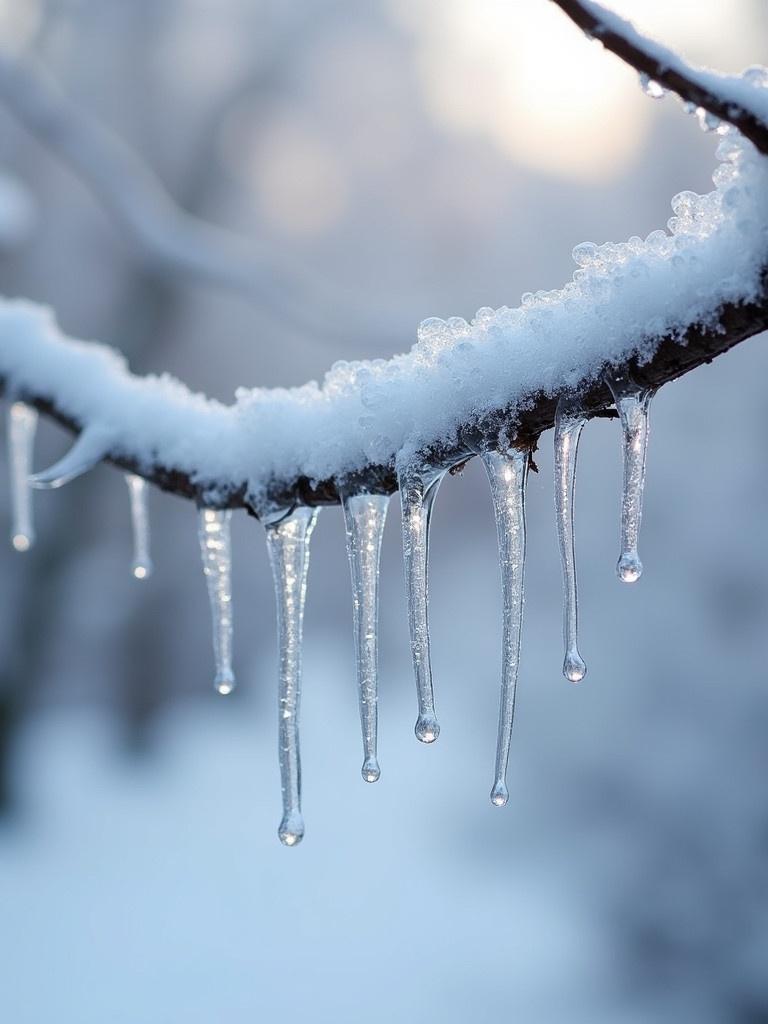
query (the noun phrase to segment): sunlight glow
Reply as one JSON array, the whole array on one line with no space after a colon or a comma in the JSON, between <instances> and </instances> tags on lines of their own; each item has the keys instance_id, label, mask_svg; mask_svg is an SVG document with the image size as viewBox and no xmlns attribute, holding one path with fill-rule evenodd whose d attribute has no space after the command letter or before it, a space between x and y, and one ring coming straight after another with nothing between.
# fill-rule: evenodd
<instances>
[{"instance_id":1,"label":"sunlight glow","mask_svg":"<svg viewBox=\"0 0 768 1024\"><path fill-rule=\"evenodd\" d=\"M432 115L450 129L488 138L513 161L545 172L578 179L600 181L616 175L632 160L646 140L655 109L638 87L637 76L617 59L606 55L599 43L589 44L556 6L536 0L392 0L398 17L415 33L418 42L416 59L426 104ZM692 61L711 61L721 67L754 62L761 55L740 53L736 44L750 38L747 7L740 4L704 3L699 0L612 0L606 5L635 21L641 29L682 50Z\"/></svg>"}]
</instances>

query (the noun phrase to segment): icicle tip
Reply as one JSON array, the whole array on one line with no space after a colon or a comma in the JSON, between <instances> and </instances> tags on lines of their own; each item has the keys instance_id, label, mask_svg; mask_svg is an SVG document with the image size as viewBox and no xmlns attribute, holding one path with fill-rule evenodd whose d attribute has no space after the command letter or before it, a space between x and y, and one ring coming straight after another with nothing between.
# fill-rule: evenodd
<instances>
[{"instance_id":1,"label":"icicle tip","mask_svg":"<svg viewBox=\"0 0 768 1024\"><path fill-rule=\"evenodd\" d=\"M639 579L642 574L643 568L642 563L636 552L626 552L621 555L617 565L617 574L620 580L625 583L634 583Z\"/></svg>"},{"instance_id":2,"label":"icicle tip","mask_svg":"<svg viewBox=\"0 0 768 1024\"><path fill-rule=\"evenodd\" d=\"M31 535L24 533L18 532L11 535L11 543L14 550L21 553L29 551L33 543L33 538Z\"/></svg>"},{"instance_id":3,"label":"icicle tip","mask_svg":"<svg viewBox=\"0 0 768 1024\"><path fill-rule=\"evenodd\" d=\"M415 735L422 743L429 744L437 740L440 733L440 727L433 712L419 715L415 727Z\"/></svg>"},{"instance_id":4,"label":"icicle tip","mask_svg":"<svg viewBox=\"0 0 768 1024\"><path fill-rule=\"evenodd\" d=\"M152 574L153 570L153 566L151 562L137 562L132 565L131 573L138 580L143 580L149 578Z\"/></svg>"},{"instance_id":5,"label":"icicle tip","mask_svg":"<svg viewBox=\"0 0 768 1024\"><path fill-rule=\"evenodd\" d=\"M282 820L278 830L278 834L280 841L284 846L291 847L298 845L302 841L304 834L304 823L302 815L295 812L285 816Z\"/></svg>"},{"instance_id":6,"label":"icicle tip","mask_svg":"<svg viewBox=\"0 0 768 1024\"><path fill-rule=\"evenodd\" d=\"M236 684L234 676L231 672L224 672L216 675L214 682L214 688L218 694L226 696L232 693Z\"/></svg>"},{"instance_id":7,"label":"icicle tip","mask_svg":"<svg viewBox=\"0 0 768 1024\"><path fill-rule=\"evenodd\" d=\"M364 761L361 771L362 776L365 782L370 783L374 783L380 779L380 768L378 762L375 758L369 758Z\"/></svg>"},{"instance_id":8,"label":"icicle tip","mask_svg":"<svg viewBox=\"0 0 768 1024\"><path fill-rule=\"evenodd\" d=\"M563 674L567 680L573 683L578 683L585 677L587 670L585 663L577 650L569 650L566 655L563 665Z\"/></svg>"},{"instance_id":9,"label":"icicle tip","mask_svg":"<svg viewBox=\"0 0 768 1024\"><path fill-rule=\"evenodd\" d=\"M502 807L507 804L509 797L509 793L507 785L503 780L499 780L495 784L491 792L490 799L492 804L497 807Z\"/></svg>"}]
</instances>

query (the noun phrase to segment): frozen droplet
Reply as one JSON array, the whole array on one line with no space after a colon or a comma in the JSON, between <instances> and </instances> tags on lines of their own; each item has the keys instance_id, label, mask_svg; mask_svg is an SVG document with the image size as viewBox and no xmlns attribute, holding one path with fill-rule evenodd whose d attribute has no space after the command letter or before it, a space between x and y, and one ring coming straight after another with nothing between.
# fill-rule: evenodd
<instances>
[{"instance_id":1,"label":"frozen droplet","mask_svg":"<svg viewBox=\"0 0 768 1024\"><path fill-rule=\"evenodd\" d=\"M638 555L638 540L642 514L642 507L649 428L649 411L653 390L641 388L629 379L607 371L605 379L614 399L622 426L623 476L621 519L621 551L616 573L623 582L635 583L642 575L642 564Z\"/></svg>"},{"instance_id":2,"label":"frozen droplet","mask_svg":"<svg viewBox=\"0 0 768 1024\"><path fill-rule=\"evenodd\" d=\"M562 673L572 682L579 682L586 673L586 667L578 651L578 608L574 537L574 486L579 439L587 418L570 396L562 396L558 403L555 424L555 503L564 592L564 630L565 658Z\"/></svg>"},{"instance_id":3,"label":"frozen droplet","mask_svg":"<svg viewBox=\"0 0 768 1024\"><path fill-rule=\"evenodd\" d=\"M48 469L32 475L29 479L32 486L41 489L52 489L59 488L94 468L109 453L110 443L106 435L97 428L84 430L65 456Z\"/></svg>"},{"instance_id":4,"label":"frozen droplet","mask_svg":"<svg viewBox=\"0 0 768 1024\"><path fill-rule=\"evenodd\" d=\"M494 784L492 789L490 798L493 805L497 807L502 807L507 804L509 797L508 787L504 781L499 781Z\"/></svg>"},{"instance_id":5,"label":"frozen droplet","mask_svg":"<svg viewBox=\"0 0 768 1024\"><path fill-rule=\"evenodd\" d=\"M132 573L136 579L146 579L152 574L153 566L150 554L150 531L148 511L148 486L146 481L141 477L135 474L126 474L125 479L129 493L131 519L133 536L133 554Z\"/></svg>"},{"instance_id":6,"label":"frozen droplet","mask_svg":"<svg viewBox=\"0 0 768 1024\"><path fill-rule=\"evenodd\" d=\"M639 78L641 87L644 93L651 98L656 99L662 99L666 94L667 90L658 82L645 73L640 73Z\"/></svg>"},{"instance_id":7,"label":"frozen droplet","mask_svg":"<svg viewBox=\"0 0 768 1024\"><path fill-rule=\"evenodd\" d=\"M284 845L293 846L300 842L305 831L301 808L301 770L299 740L299 719L301 688L303 621L309 563L310 539L318 517L318 510L300 506L284 518L267 526L266 533L268 550L275 588L279 663L278 702L278 735L283 815L278 831L279 838Z\"/></svg>"},{"instance_id":8,"label":"frozen droplet","mask_svg":"<svg viewBox=\"0 0 768 1024\"><path fill-rule=\"evenodd\" d=\"M529 461L529 453L515 450L508 454L497 452L485 452L481 455L490 483L497 531L502 588L503 619L502 658L502 675L494 783L491 798L496 805L506 803L506 778L514 716L516 690L518 674L524 598L524 570L526 539L525 510L525 492Z\"/></svg>"},{"instance_id":9,"label":"frozen droplet","mask_svg":"<svg viewBox=\"0 0 768 1024\"><path fill-rule=\"evenodd\" d=\"M368 782L377 781L380 773L377 758L378 657L377 648L380 553L389 500L389 496L377 494L348 494L341 492L345 522L347 549L352 582L353 606L353 625L359 705L363 741L364 763L362 769L363 778Z\"/></svg>"},{"instance_id":10,"label":"frozen droplet","mask_svg":"<svg viewBox=\"0 0 768 1024\"><path fill-rule=\"evenodd\" d=\"M38 419L38 413L33 407L19 401L13 401L9 407L7 417L7 439L12 509L11 544L17 552L27 552L34 542L35 534L33 521L32 498L29 482L34 441Z\"/></svg>"},{"instance_id":11,"label":"frozen droplet","mask_svg":"<svg viewBox=\"0 0 768 1024\"><path fill-rule=\"evenodd\" d=\"M742 79L755 88L768 88L768 68L760 65L754 65L745 69L742 73Z\"/></svg>"},{"instance_id":12,"label":"frozen droplet","mask_svg":"<svg viewBox=\"0 0 768 1024\"><path fill-rule=\"evenodd\" d=\"M401 470L399 475L403 544L411 650L417 689L418 717L414 732L421 742L430 743L437 739L440 729L435 715L431 665L428 613L428 565L429 535L433 503L445 471L435 471L415 463Z\"/></svg>"},{"instance_id":13,"label":"frozen droplet","mask_svg":"<svg viewBox=\"0 0 768 1024\"><path fill-rule=\"evenodd\" d=\"M721 126L721 119L701 106L696 109L696 115L699 126L704 132L710 132L715 131Z\"/></svg>"},{"instance_id":14,"label":"frozen droplet","mask_svg":"<svg viewBox=\"0 0 768 1024\"><path fill-rule=\"evenodd\" d=\"M222 696L231 693L235 686L235 679L232 667L233 615L231 581L231 540L230 535L231 511L202 508L199 512L199 538L204 572L206 579L212 615L215 670L214 687Z\"/></svg>"}]
</instances>

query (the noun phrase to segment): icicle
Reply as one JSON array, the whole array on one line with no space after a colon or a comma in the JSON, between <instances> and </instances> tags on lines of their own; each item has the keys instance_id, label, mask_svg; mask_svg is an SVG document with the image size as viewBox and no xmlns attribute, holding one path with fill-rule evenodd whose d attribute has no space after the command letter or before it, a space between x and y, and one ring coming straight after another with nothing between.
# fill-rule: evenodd
<instances>
[{"instance_id":1,"label":"icicle","mask_svg":"<svg viewBox=\"0 0 768 1024\"><path fill-rule=\"evenodd\" d=\"M231 665L232 651L233 617L231 583L231 552L230 529L231 511L202 508L199 512L199 536L204 572L206 578L212 614L215 667L214 687L222 696L231 693L235 686L235 680Z\"/></svg>"},{"instance_id":2,"label":"icicle","mask_svg":"<svg viewBox=\"0 0 768 1024\"><path fill-rule=\"evenodd\" d=\"M301 809L301 772L299 742L299 720L301 677L303 618L309 561L309 541L318 516L318 509L299 507L284 519L267 527L267 544L273 574L276 598L279 657L279 753L283 808L283 816L277 833L283 845L294 846L303 839L304 825Z\"/></svg>"},{"instance_id":3,"label":"icicle","mask_svg":"<svg viewBox=\"0 0 768 1024\"><path fill-rule=\"evenodd\" d=\"M435 712L431 669L428 615L428 555L430 522L435 497L445 471L435 472L420 466L413 466L400 471L399 478L403 541L411 649L417 688L418 714L415 730L416 738L425 743L435 742L440 731Z\"/></svg>"},{"instance_id":4,"label":"icicle","mask_svg":"<svg viewBox=\"0 0 768 1024\"><path fill-rule=\"evenodd\" d=\"M509 798L506 777L514 715L515 697L518 672L524 597L524 566L526 539L525 516L525 491L529 460L528 452L513 451L508 455L497 452L484 452L482 457L491 485L499 548L502 583L503 613L502 678L494 783L490 799L495 806L504 806Z\"/></svg>"},{"instance_id":5,"label":"icicle","mask_svg":"<svg viewBox=\"0 0 768 1024\"><path fill-rule=\"evenodd\" d=\"M134 552L132 567L132 572L135 578L144 579L150 576L153 570L153 566L149 551L150 533L148 510L148 486L146 481L140 476L133 474L126 474L125 479L129 492L130 506L133 536Z\"/></svg>"},{"instance_id":6,"label":"icicle","mask_svg":"<svg viewBox=\"0 0 768 1024\"><path fill-rule=\"evenodd\" d=\"M623 582L632 583L638 580L642 573L642 564L638 555L638 539L641 520L649 425L649 409L654 390L644 390L629 379L606 372L605 380L613 396L620 419L623 433L623 481L621 523L621 551L616 573Z\"/></svg>"},{"instance_id":7,"label":"icicle","mask_svg":"<svg viewBox=\"0 0 768 1024\"><path fill-rule=\"evenodd\" d=\"M32 452L38 417L37 411L32 407L20 401L13 401L9 407L7 417L7 436L12 512L11 542L16 551L23 552L29 550L35 539L32 511L32 496L29 484L29 478L32 460Z\"/></svg>"},{"instance_id":8,"label":"icicle","mask_svg":"<svg viewBox=\"0 0 768 1024\"><path fill-rule=\"evenodd\" d=\"M381 774L377 758L377 703L378 699L377 632L380 552L389 499L385 494L342 494L348 554L352 581L353 601L353 621L360 714L363 741L364 761L362 768L363 779L370 783L376 782Z\"/></svg>"},{"instance_id":9,"label":"icicle","mask_svg":"<svg viewBox=\"0 0 768 1024\"><path fill-rule=\"evenodd\" d=\"M109 453L110 443L103 431L95 429L82 432L72 447L64 457L48 469L33 475L29 478L31 485L39 489L54 489L62 486L94 468Z\"/></svg>"},{"instance_id":10,"label":"icicle","mask_svg":"<svg viewBox=\"0 0 768 1024\"><path fill-rule=\"evenodd\" d=\"M586 666L578 651L578 611L574 537L574 521L573 498L578 444L586 418L571 398L563 396L558 403L555 422L555 505L564 589L564 629L565 657L563 665L563 675L573 683L585 678Z\"/></svg>"}]
</instances>

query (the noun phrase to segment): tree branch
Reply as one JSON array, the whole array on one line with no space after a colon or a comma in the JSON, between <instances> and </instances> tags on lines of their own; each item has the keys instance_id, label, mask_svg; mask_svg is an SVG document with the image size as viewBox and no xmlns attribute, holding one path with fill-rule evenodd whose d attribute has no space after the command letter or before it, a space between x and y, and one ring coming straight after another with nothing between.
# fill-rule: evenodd
<instances>
[{"instance_id":1,"label":"tree branch","mask_svg":"<svg viewBox=\"0 0 768 1024\"><path fill-rule=\"evenodd\" d=\"M661 257L647 240L643 253L649 262L633 269L656 274L653 284L613 295L613 330L627 331L624 303L653 305L655 284L671 282L676 303L673 313L661 301L663 327L652 333L639 325L622 346L588 347L587 355L555 353L551 345L545 357L559 366L560 379L552 380L549 366L528 380L527 391L513 392L476 410L461 393L461 380L452 392L443 390L442 403L464 410L455 427L431 427L418 435L418 456L431 466L448 469L486 448L503 445L532 451L541 433L553 426L558 397L576 391L588 415L605 415L615 404L601 374L610 365L646 388L657 388L717 356L768 327L768 253L766 247L765 210L759 197L765 193L763 158L751 156L751 180L744 183L743 194L753 205L737 214L743 224L754 220L750 251L738 267L733 259L749 248L725 189L718 192L712 207L724 225L735 224L723 259L717 225L698 238L695 226L678 240L660 233L667 256ZM226 448L225 437L236 441L241 423L226 418L238 411L213 404L205 410L224 433L208 463L190 466L188 454L195 438L184 437L186 462L164 459L154 439L133 445L124 438L104 452L104 460L143 476L161 489L206 504L261 513L268 506L287 510L297 504L337 504L340 484L371 492L391 493L397 487L395 459L401 440L384 460L355 461L340 451L333 472L310 475L300 462L298 472L277 464L263 484L256 503L252 479L240 463L226 474L211 468ZM642 39L631 26L588 0L554 0L579 26L599 37L628 63L743 130L762 154L768 152L768 127L758 114L758 91L743 81L691 70L672 53ZM75 413L71 389L65 399L52 385L40 388L32 379L14 377L13 352L6 366L0 346L0 384L74 432L101 426ZM587 271L587 291L570 284L556 298L566 320L574 303L581 317L592 315L588 330L597 339L606 331L605 308L590 308L590 286L615 286L611 269ZM527 321L524 310L515 311L529 332L524 343L530 346L536 330L535 315L544 318L553 311L545 296ZM285 417L303 409L278 405L272 410L273 432L292 426ZM209 436L209 419L180 418L176 426L192 426L200 439ZM626 286L635 253L628 244L616 277ZM696 278L686 263L701 267L700 256L713 257L712 244L717 258L705 263L714 276ZM138 379L126 375L118 381L127 397L140 393ZM354 421L347 434L333 436L337 448L354 444ZM732 100L738 91L755 94L755 108ZM255 435L252 439L269 457L272 438ZM384 399L395 399L400 382L396 379ZM500 360L515 358L514 350L498 349ZM321 447L324 439L312 435L304 443ZM152 391L154 410L163 397ZM675 260L686 265L676 272Z\"/></svg>"},{"instance_id":2,"label":"tree branch","mask_svg":"<svg viewBox=\"0 0 768 1024\"><path fill-rule=\"evenodd\" d=\"M596 39L631 67L679 96L683 101L702 108L718 118L731 124L763 154L768 154L768 130L766 100L756 107L757 93L742 77L721 75L689 66L674 52L644 37L627 21L590 0L551 0L590 37Z\"/></svg>"}]
</instances>

